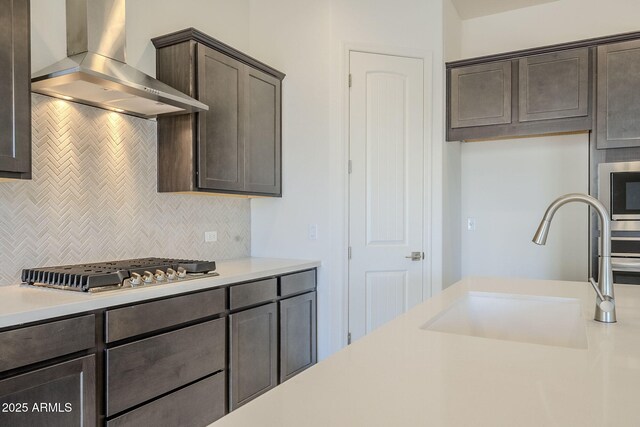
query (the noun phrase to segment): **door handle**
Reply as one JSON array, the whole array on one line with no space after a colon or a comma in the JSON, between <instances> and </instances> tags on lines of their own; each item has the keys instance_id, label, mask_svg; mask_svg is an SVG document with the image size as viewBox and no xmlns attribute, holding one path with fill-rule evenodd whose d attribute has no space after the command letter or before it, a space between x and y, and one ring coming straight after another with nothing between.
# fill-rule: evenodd
<instances>
[{"instance_id":1,"label":"door handle","mask_svg":"<svg viewBox=\"0 0 640 427\"><path fill-rule=\"evenodd\" d=\"M405 256L405 258L410 259L412 260L410 261L421 261L424 257L424 253L422 252L411 252L411 255L409 256Z\"/></svg>"}]
</instances>

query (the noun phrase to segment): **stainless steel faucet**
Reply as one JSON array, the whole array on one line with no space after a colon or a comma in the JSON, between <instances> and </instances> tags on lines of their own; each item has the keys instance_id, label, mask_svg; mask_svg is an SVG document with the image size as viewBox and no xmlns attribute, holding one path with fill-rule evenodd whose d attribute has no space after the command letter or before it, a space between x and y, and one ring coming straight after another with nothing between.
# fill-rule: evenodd
<instances>
[{"instance_id":1,"label":"stainless steel faucet","mask_svg":"<svg viewBox=\"0 0 640 427\"><path fill-rule=\"evenodd\" d=\"M571 202L580 202L585 203L593 207L596 211L600 220L601 228L599 266L599 276L597 285L591 277L589 281L596 292L597 296L595 315L594 320L606 323L616 323L616 318L612 271L611 262L611 227L609 215L604 205L596 199L586 194L572 193L560 197L551 203L547 209L541 222L534 236L532 241L539 245L544 245L546 241L552 219L556 211L562 206Z\"/></svg>"}]
</instances>

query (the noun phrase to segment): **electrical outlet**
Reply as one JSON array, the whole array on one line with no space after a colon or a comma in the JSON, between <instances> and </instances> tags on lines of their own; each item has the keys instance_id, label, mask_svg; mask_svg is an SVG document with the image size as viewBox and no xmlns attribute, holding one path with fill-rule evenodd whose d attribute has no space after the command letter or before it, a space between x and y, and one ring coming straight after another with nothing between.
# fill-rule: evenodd
<instances>
[{"instance_id":1,"label":"electrical outlet","mask_svg":"<svg viewBox=\"0 0 640 427\"><path fill-rule=\"evenodd\" d=\"M468 217L467 220L467 230L470 231L475 231L476 229L476 219L471 217Z\"/></svg>"},{"instance_id":2,"label":"electrical outlet","mask_svg":"<svg viewBox=\"0 0 640 427\"><path fill-rule=\"evenodd\" d=\"M217 231L209 231L204 233L204 238L206 243L216 242L217 240Z\"/></svg>"},{"instance_id":3,"label":"electrical outlet","mask_svg":"<svg viewBox=\"0 0 640 427\"><path fill-rule=\"evenodd\" d=\"M318 238L318 225L316 224L310 224L308 227L308 239L311 240L317 240Z\"/></svg>"}]
</instances>

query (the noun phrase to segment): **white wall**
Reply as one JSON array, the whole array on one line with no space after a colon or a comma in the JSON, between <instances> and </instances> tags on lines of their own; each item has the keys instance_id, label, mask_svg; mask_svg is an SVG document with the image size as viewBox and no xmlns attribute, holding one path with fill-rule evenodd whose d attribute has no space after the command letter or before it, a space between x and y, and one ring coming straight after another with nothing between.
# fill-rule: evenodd
<instances>
[{"instance_id":1,"label":"white wall","mask_svg":"<svg viewBox=\"0 0 640 427\"><path fill-rule=\"evenodd\" d=\"M443 287L449 286L461 278L461 253L462 249L461 234L461 142L445 142L443 149L443 243L442 247L443 259ZM444 55L445 61L459 58L461 54L462 34L462 22L454 5L450 0L443 0L444 43ZM443 105L445 101L445 94L443 90Z\"/></svg>"},{"instance_id":2,"label":"white wall","mask_svg":"<svg viewBox=\"0 0 640 427\"><path fill-rule=\"evenodd\" d=\"M588 208L581 204L567 205L560 209L554 218L546 246L536 246L531 240L547 206L560 195L575 192L588 193L588 147L586 134L577 134L551 138L530 138L485 142L465 143L462 152L462 215L464 219L471 217L476 220L476 231L463 231L462 246L462 276L475 275L506 276L541 278L560 278L568 280L586 280L588 265L588 235L587 230Z\"/></svg>"},{"instance_id":3,"label":"white wall","mask_svg":"<svg viewBox=\"0 0 640 427\"><path fill-rule=\"evenodd\" d=\"M588 192L588 136L584 134L462 144L462 275L512 275L573 280L584 280L587 276L588 252L588 222L586 210L571 206L565 207L553 223L547 247L537 247L529 242L541 215L550 201L566 192L573 191ZM633 0L560 0L556 2L463 21L460 59L637 30L640 13L640 2ZM466 220L468 216L476 217L478 230L466 231Z\"/></svg>"},{"instance_id":4,"label":"white wall","mask_svg":"<svg viewBox=\"0 0 640 427\"><path fill-rule=\"evenodd\" d=\"M252 254L256 256L275 256L313 258L322 260L318 284L319 306L319 351L321 359L345 345L347 323L346 312L346 180L347 142L344 138L344 90L348 67L344 62L344 46L349 43L432 53L435 66L433 76L433 124L431 135L437 146L431 158L435 199L441 198L442 131L442 14L440 1L402 0L397 2L362 0L345 1L333 0L275 0L267 3L253 0L251 4L251 52L288 74L284 82L283 107L283 160L284 174L282 199L252 199ZM435 244L436 267L432 269L437 287L441 282L441 240ZM319 238L314 242L307 239L308 224L318 224ZM436 203L430 216L441 222L441 203Z\"/></svg>"},{"instance_id":5,"label":"white wall","mask_svg":"<svg viewBox=\"0 0 640 427\"><path fill-rule=\"evenodd\" d=\"M294 258L318 259L323 262L318 274L318 348L321 358L329 353L336 317L341 315L340 310L334 310L334 293L339 291L342 285L340 277L335 274L335 266L332 262L332 254L341 249L337 237L341 231L341 223L332 224L330 215L332 199L330 182L333 175L339 174L339 165L332 163L330 133L330 6L328 1L300 0L276 0L268 2L251 0L251 54L288 74L283 84L283 199L252 199L252 255ZM318 224L318 241L307 238L309 224Z\"/></svg>"},{"instance_id":6,"label":"white wall","mask_svg":"<svg viewBox=\"0 0 640 427\"><path fill-rule=\"evenodd\" d=\"M455 60L460 58L462 53L462 28L463 22L458 13L456 8L451 0L443 0L443 10L444 38L443 42L444 48L444 60L447 61Z\"/></svg>"},{"instance_id":7,"label":"white wall","mask_svg":"<svg viewBox=\"0 0 640 427\"><path fill-rule=\"evenodd\" d=\"M640 15L640 2L636 0L558 0L558 1L498 14L463 21L462 30L462 57L470 57L589 38L638 30L640 26L638 19Z\"/></svg>"}]
</instances>

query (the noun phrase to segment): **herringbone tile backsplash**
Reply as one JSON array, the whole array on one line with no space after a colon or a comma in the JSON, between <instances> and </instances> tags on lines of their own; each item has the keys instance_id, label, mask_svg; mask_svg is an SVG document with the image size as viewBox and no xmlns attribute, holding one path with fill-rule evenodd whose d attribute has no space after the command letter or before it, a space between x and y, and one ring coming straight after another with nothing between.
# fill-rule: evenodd
<instances>
[{"instance_id":1,"label":"herringbone tile backsplash","mask_svg":"<svg viewBox=\"0 0 640 427\"><path fill-rule=\"evenodd\" d=\"M248 199L156 193L156 122L123 115L39 95L32 95L33 157L33 180L0 183L0 285L19 283L21 268L154 256L216 260L248 256L250 252L250 205ZM218 231L218 242L204 243L204 231Z\"/></svg>"}]
</instances>

